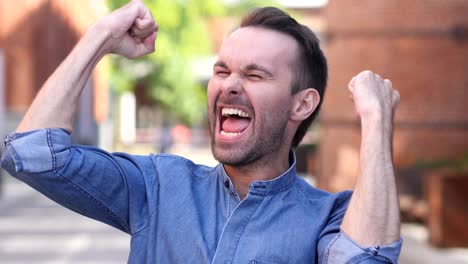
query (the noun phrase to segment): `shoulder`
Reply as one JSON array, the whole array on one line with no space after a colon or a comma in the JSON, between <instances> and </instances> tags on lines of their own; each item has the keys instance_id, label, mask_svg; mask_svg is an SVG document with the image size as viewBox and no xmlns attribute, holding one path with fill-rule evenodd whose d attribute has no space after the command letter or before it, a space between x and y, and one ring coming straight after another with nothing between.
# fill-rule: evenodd
<instances>
[{"instance_id":1,"label":"shoulder","mask_svg":"<svg viewBox=\"0 0 468 264\"><path fill-rule=\"evenodd\" d=\"M197 179L205 178L210 175L214 173L216 167L211 167L194 163L194 162L186 158L180 156L169 154L163 153L165 154L151 154L150 157L153 165L156 170L157 174L161 175L171 175L172 180L184 178L193 178Z\"/></svg>"}]
</instances>

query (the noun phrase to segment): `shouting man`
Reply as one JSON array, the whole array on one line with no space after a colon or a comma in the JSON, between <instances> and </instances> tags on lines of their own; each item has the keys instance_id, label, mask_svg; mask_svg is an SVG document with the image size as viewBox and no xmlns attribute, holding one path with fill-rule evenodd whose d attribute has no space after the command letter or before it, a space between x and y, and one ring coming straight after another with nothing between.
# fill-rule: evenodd
<instances>
[{"instance_id":1,"label":"shouting man","mask_svg":"<svg viewBox=\"0 0 468 264\"><path fill-rule=\"evenodd\" d=\"M94 67L103 56L112 52L132 59L153 52L158 28L149 11L141 1L135 0L103 18L90 28L71 53L44 85L15 132L7 136L1 164L9 173L61 204L77 212L115 227L132 235L129 263L396 263L401 246L398 203L391 155L392 121L399 95L390 82L369 71L362 72L350 81L349 89L362 125L361 170L352 196L350 191L331 194L311 187L296 175L294 149L299 144L320 108L327 80L327 63L314 33L279 9L269 7L252 10L242 21L241 26L223 42L208 85L208 106L212 153L221 164L213 168L195 164L184 158L166 154L135 156L121 153L111 154L97 148L70 144L73 120L82 90Z\"/></svg>"}]
</instances>

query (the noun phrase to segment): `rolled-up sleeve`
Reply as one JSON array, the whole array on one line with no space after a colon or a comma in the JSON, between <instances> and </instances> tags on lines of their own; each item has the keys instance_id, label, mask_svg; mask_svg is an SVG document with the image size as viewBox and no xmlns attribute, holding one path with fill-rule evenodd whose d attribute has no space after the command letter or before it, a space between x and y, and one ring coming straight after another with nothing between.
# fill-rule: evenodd
<instances>
[{"instance_id":1,"label":"rolled-up sleeve","mask_svg":"<svg viewBox=\"0 0 468 264\"><path fill-rule=\"evenodd\" d=\"M71 139L69 133L61 129L46 129L42 130L36 130L23 133L10 133L5 139L5 145L6 149L4 153L4 159L2 159L2 167L10 172L27 173L37 173L55 170L64 166L70 155Z\"/></svg>"},{"instance_id":2,"label":"rolled-up sleeve","mask_svg":"<svg viewBox=\"0 0 468 264\"><path fill-rule=\"evenodd\" d=\"M362 263L398 263L398 258L401 250L403 239L387 245L376 245L368 247L362 247L342 231L340 227L350 201L352 193L353 192L347 191L339 193L335 194L337 198L334 203L334 207L324 228L319 239L318 248L319 263L324 264L341 264L345 263L349 264Z\"/></svg>"},{"instance_id":3,"label":"rolled-up sleeve","mask_svg":"<svg viewBox=\"0 0 468 264\"><path fill-rule=\"evenodd\" d=\"M72 145L70 134L62 129L41 129L22 133L13 133L8 135L5 140L5 148L2 155L1 165L9 174L26 183L46 196L62 205L79 213L108 224L128 233L136 232L145 225L144 218L141 214L147 214L145 190L146 183L145 174L154 167L149 157L141 157L124 154L111 154L95 147Z\"/></svg>"},{"instance_id":4,"label":"rolled-up sleeve","mask_svg":"<svg viewBox=\"0 0 468 264\"><path fill-rule=\"evenodd\" d=\"M368 247L362 247L355 242L348 236L344 232L340 232L331 240L325 253L325 257L323 263L393 263L398 263L398 258L402 245L402 239L396 242L386 245L379 245Z\"/></svg>"}]
</instances>

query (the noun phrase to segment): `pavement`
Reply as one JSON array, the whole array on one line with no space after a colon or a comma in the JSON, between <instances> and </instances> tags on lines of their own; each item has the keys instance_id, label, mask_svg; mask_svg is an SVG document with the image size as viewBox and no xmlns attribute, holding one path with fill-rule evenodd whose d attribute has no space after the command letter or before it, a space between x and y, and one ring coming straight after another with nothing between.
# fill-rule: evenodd
<instances>
[{"instance_id":1,"label":"pavement","mask_svg":"<svg viewBox=\"0 0 468 264\"><path fill-rule=\"evenodd\" d=\"M130 241L130 236L114 228L87 218L70 211L51 201L25 184L19 182L8 176L4 182L3 193L0 199L0 264L104 264L126 263L128 257Z\"/></svg>"},{"instance_id":2,"label":"pavement","mask_svg":"<svg viewBox=\"0 0 468 264\"><path fill-rule=\"evenodd\" d=\"M3 191L0 197L0 264L111 264L126 263L128 257L130 238L127 234L106 225L87 218L70 211L49 200L26 185L4 174ZM402 224L402 233L405 240L399 263L408 264L422 263L433 264L447 263L454 264L468 264L468 248L446 249L439 249L431 247L427 242L427 230L424 226L413 224ZM195 156L198 162L211 164L215 163L206 151ZM185 153L192 151L189 149L183 149ZM309 182L313 183L313 179L309 178Z\"/></svg>"}]
</instances>

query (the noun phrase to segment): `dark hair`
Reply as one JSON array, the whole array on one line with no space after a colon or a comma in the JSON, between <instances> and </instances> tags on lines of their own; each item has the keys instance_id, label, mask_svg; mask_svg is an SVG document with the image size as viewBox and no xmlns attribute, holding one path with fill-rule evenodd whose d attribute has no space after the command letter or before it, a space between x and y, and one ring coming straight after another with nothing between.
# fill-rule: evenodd
<instances>
[{"instance_id":1,"label":"dark hair","mask_svg":"<svg viewBox=\"0 0 468 264\"><path fill-rule=\"evenodd\" d=\"M256 26L272 30L286 34L294 38L299 43L299 49L296 67L297 76L291 88L292 95L306 88L315 88L319 94L321 99L318 106L312 114L300 124L293 138L292 147L297 147L305 135L309 127L317 115L323 101L327 80L327 64L326 59L319 45L319 41L315 34L305 25L300 24L287 13L275 7L256 8L251 11L242 19L240 27Z\"/></svg>"}]
</instances>

